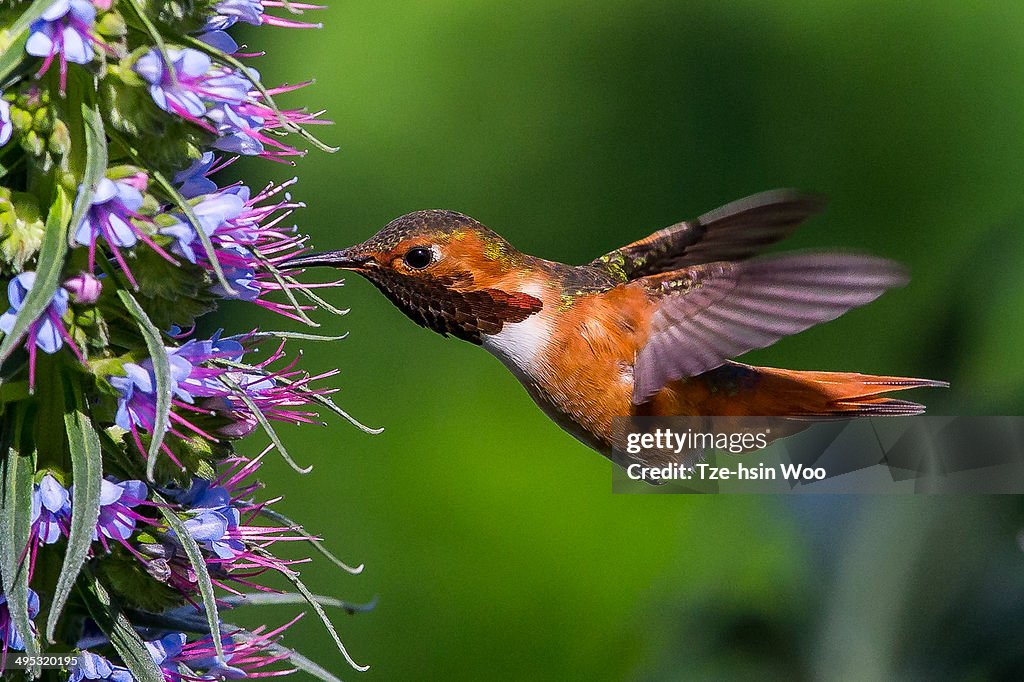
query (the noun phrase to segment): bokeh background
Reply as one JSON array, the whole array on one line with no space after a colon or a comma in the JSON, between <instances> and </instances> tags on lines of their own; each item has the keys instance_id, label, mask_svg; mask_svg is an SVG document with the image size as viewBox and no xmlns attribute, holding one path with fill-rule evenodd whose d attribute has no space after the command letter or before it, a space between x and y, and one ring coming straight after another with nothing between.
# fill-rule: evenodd
<instances>
[{"instance_id":1,"label":"bokeh background","mask_svg":"<svg viewBox=\"0 0 1024 682\"><path fill-rule=\"evenodd\" d=\"M1024 286L1024 5L1017 1L892 3L884 0L690 1L333 0L318 32L266 28L241 34L251 46L271 53L258 64L266 83L317 81L285 102L326 108L336 125L321 132L342 150L334 156L313 152L294 169L242 163L228 171L257 184L299 173L295 195L309 204L297 218L318 248L338 248L363 239L396 215L422 208L452 208L474 216L526 251L573 264L749 193L784 185L828 194L830 208L790 240L786 246L858 248L907 262L915 275L911 285L837 321L748 356L752 362L806 369L840 369L949 379L953 388L920 396L938 414L1021 414L1024 409ZM313 617L294 627L290 640L347 680L1020 679L1024 676L1024 556L1016 541L1023 506L1011 497L843 498L612 496L610 464L568 437L542 415L503 366L476 347L434 335L411 324L367 283L352 277L328 298L352 312L341 319L322 314L322 333L349 333L347 340L325 345L304 343L307 367L341 369L339 402L362 420L387 429L373 438L343 423L283 433L294 455L316 468L304 478L273 461L265 470L286 514L304 521L344 558L367 566L356 578L316 561L302 575L318 591L378 604L369 614L333 614L349 649L373 669L361 675L347 668ZM208 324L236 330L279 322L231 310Z\"/></svg>"}]
</instances>

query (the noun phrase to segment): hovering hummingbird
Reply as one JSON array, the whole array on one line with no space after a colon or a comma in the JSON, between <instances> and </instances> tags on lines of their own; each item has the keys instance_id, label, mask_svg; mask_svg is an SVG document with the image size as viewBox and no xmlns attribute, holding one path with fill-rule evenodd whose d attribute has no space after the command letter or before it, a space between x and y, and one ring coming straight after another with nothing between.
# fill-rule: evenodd
<instances>
[{"instance_id":1,"label":"hovering hummingbird","mask_svg":"<svg viewBox=\"0 0 1024 682\"><path fill-rule=\"evenodd\" d=\"M680 222L577 267L524 254L496 233L464 214L446 210L417 211L397 218L366 241L342 250L299 256L282 264L287 268L326 266L360 273L417 324L485 347L514 373L540 408L567 432L604 455L621 462L613 453L613 417L636 415L784 416L802 419L921 414L925 406L883 395L891 391L948 385L932 380L831 371L805 371L749 366L732 359L871 302L888 289L907 284L907 272L896 262L873 256L831 252L787 253L752 258L758 251L784 237L824 207L821 198L784 188L747 197L688 221Z\"/></svg>"}]
</instances>

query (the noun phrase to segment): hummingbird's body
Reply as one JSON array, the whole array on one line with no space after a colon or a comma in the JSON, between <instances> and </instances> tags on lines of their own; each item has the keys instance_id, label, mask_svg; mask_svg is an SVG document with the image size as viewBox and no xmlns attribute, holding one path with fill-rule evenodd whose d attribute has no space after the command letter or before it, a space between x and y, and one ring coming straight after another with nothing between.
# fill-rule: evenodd
<instances>
[{"instance_id":1,"label":"hummingbird's body","mask_svg":"<svg viewBox=\"0 0 1024 682\"><path fill-rule=\"evenodd\" d=\"M522 254L495 233L465 215L447 211L419 211L395 220L366 242L342 251L298 257L287 266L329 265L360 272L416 323L482 345L510 369L545 413L569 433L606 456L612 456L614 417L636 415L794 416L803 418L921 413L921 405L880 395L888 391L945 384L924 380L833 372L807 372L747 366L730 359L874 300L888 288L904 284L907 278L898 264L869 256L829 253L794 254L748 259L763 246L778 240L821 207L818 199L783 190L746 198L691 221L677 224L581 266L571 266Z\"/></svg>"}]
</instances>

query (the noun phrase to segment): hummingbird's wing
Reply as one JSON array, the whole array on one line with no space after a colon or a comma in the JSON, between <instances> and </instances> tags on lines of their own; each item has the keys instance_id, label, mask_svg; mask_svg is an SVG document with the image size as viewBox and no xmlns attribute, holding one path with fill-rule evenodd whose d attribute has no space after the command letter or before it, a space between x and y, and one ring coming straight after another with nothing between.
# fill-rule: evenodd
<instances>
[{"instance_id":1,"label":"hummingbird's wing","mask_svg":"<svg viewBox=\"0 0 1024 682\"><path fill-rule=\"evenodd\" d=\"M819 212L824 206L824 198L790 189L777 189L756 194L733 202L705 214L694 220L680 222L593 260L589 265L604 270L617 281L623 282L654 274L672 271L691 265L728 260L743 260L791 233L802 222Z\"/></svg>"},{"instance_id":2,"label":"hummingbird's wing","mask_svg":"<svg viewBox=\"0 0 1024 682\"><path fill-rule=\"evenodd\" d=\"M642 404L671 381L704 373L748 351L769 346L781 338L836 318L852 308L869 303L890 288L903 285L909 280L905 270L896 262L872 256L838 253L790 253L739 262L710 263L641 279L628 286L643 285L656 301L648 339L637 355L634 370L633 403Z\"/></svg>"}]
</instances>

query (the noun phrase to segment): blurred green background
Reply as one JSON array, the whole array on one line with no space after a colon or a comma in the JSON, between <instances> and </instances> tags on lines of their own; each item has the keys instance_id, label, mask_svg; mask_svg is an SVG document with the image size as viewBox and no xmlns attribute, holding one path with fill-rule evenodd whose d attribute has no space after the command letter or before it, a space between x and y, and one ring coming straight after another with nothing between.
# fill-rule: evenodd
<instances>
[{"instance_id":1,"label":"blurred green background","mask_svg":"<svg viewBox=\"0 0 1024 682\"><path fill-rule=\"evenodd\" d=\"M318 248L333 249L364 239L393 217L412 210L445 207L469 213L530 253L574 264L738 197L782 185L827 193L831 207L785 245L859 248L907 262L915 275L911 285L843 318L748 356L752 362L804 369L854 370L949 379L952 389L919 396L938 414L1021 414L1024 407L1024 288L1019 285L1024 252L1024 5L1015 0L982 3L855 0L763 2L604 0L550 2L337 0L317 16L324 30L249 29L241 37L270 55L257 63L267 84L315 78L317 82L284 102L325 109L337 125L319 131L342 149L335 156L313 152L294 169L255 161L229 170L255 184L299 174L295 195L309 204L296 218ZM468 344L443 339L410 323L367 283L352 277L328 299L353 311L343 319L320 315L325 333L350 332L349 339L328 345L302 344L311 371L341 368L339 402L362 420L387 430L374 438L339 422L284 432L293 454L316 469L304 478L273 461L264 470L283 512L303 521L343 557L368 567L356 578L317 561L302 573L316 590L360 601L380 597L375 611L334 617L351 652L373 668L363 675L349 670L312 617L295 626L289 640L347 680L1021 679L1024 558L1015 542L1022 506L1012 498L822 498L611 496L611 465L549 423L498 361ZM211 325L237 330L281 322L233 308ZM287 609L246 617L285 620Z\"/></svg>"}]
</instances>

